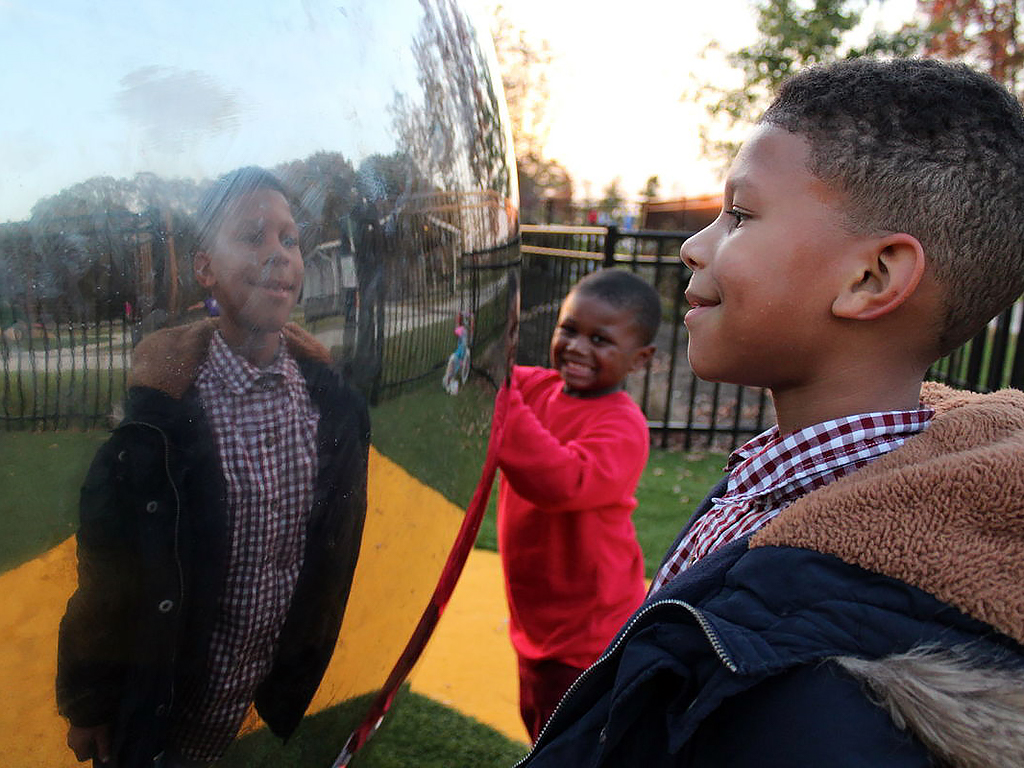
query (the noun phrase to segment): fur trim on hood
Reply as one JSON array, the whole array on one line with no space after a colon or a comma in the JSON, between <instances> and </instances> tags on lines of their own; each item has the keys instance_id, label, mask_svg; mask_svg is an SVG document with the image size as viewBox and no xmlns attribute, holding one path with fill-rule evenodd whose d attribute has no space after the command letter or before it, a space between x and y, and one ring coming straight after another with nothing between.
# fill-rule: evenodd
<instances>
[{"instance_id":1,"label":"fur trim on hood","mask_svg":"<svg viewBox=\"0 0 1024 768\"><path fill-rule=\"evenodd\" d=\"M833 555L844 561L911 584L1024 644L1024 579L1020 578L1024 557L1024 391L1004 390L990 394L967 393L929 382L922 390L922 400L937 412L929 427L899 448L863 468L796 501L751 538L750 546L798 546Z\"/></svg>"},{"instance_id":2,"label":"fur trim on hood","mask_svg":"<svg viewBox=\"0 0 1024 768\"><path fill-rule=\"evenodd\" d=\"M925 384L921 400L935 409L936 416L925 431L863 468L795 502L751 538L750 546L787 546L811 549L915 586L1024 644L1024 455L1024 393L1009 389L986 395L957 391L938 384ZM835 662L864 684L875 701L889 712L896 724L913 732L945 766L957 768L1007 768L1024 766L1024 672L1020 667L1001 669L970 660L969 653L925 648L880 659L836 658Z\"/></svg>"},{"instance_id":3,"label":"fur trim on hood","mask_svg":"<svg viewBox=\"0 0 1024 768\"><path fill-rule=\"evenodd\" d=\"M874 701L889 713L897 726L912 731L945 766L957 768L1019 768L1024 765L1024 689L1020 672L980 667L965 656L945 650L923 648L878 660L837 657L832 660L866 686Z\"/></svg>"},{"instance_id":4,"label":"fur trim on hood","mask_svg":"<svg viewBox=\"0 0 1024 768\"><path fill-rule=\"evenodd\" d=\"M179 400L192 384L200 366L206 358L211 338L218 325L217 318L210 318L187 325L169 328L152 333L140 342L135 349L131 374L128 382L129 386L142 386L159 390ZM331 361L328 350L310 334L294 323L288 323L282 330L288 350L297 360L308 359L329 365Z\"/></svg>"}]
</instances>

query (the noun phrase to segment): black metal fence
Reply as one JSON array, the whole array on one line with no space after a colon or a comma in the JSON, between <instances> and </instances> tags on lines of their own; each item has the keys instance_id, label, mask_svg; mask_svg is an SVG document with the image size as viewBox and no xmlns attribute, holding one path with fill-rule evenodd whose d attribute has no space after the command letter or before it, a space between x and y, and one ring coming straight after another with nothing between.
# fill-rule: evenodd
<instances>
[{"instance_id":1,"label":"black metal fence","mask_svg":"<svg viewBox=\"0 0 1024 768\"><path fill-rule=\"evenodd\" d=\"M309 249L307 279L309 313L296 312L373 403L387 399L435 376L440 389L447 362L460 343L455 328L461 324L473 349L474 370L494 378L485 353L503 344L509 301L519 263L518 239L510 238L489 247L474 247L474 242L496 243L500 230L495 223L506 211L487 191L469 198L434 193L413 200L401 210L369 213L342 223L343 237ZM101 232L65 230L44 238L25 226L0 230L0 276L14 276L0 287L0 430L44 430L106 426L119 418L134 346L146 332L206 316L205 307L185 265L179 270L174 246L187 236L164 228L161 217L137 217ZM342 299L327 306L323 298L329 293ZM76 250L69 256L63 253L65 239ZM78 264L74 270L62 270L61 261Z\"/></svg>"},{"instance_id":2,"label":"black metal fence","mask_svg":"<svg viewBox=\"0 0 1024 768\"><path fill-rule=\"evenodd\" d=\"M643 276L657 289L663 300L663 322L657 341L658 352L646 370L627 383L648 418L654 440L663 447L731 449L771 425L774 416L771 401L764 390L733 385L703 382L690 371L686 355L686 331L681 319L687 307L683 296L690 272L677 256L682 242L693 233L650 230L620 230L615 227L522 226L523 281L520 362L524 364L547 364L547 345L555 325L560 301L579 277L604 266L623 266ZM985 391L1024 385L1024 335L1020 334L1023 303L1019 299L975 338L932 366L928 377L966 390Z\"/></svg>"},{"instance_id":3,"label":"black metal fence","mask_svg":"<svg viewBox=\"0 0 1024 768\"><path fill-rule=\"evenodd\" d=\"M690 273L677 257L680 244L692 233L608 228L523 225L521 249L520 363L546 365L548 344L562 298L581 276L608 264L636 271L656 287L663 300L663 322L657 341L658 351L648 368L630 380L629 388L647 415L656 443L664 447L729 449L773 423L772 401L763 390L700 381L687 364L683 293ZM164 310L159 286L147 285L147 302L109 298L117 292L103 289L103 279L123 287L170 273L159 265L161 251L169 252L164 231L147 232L144 221L123 232L130 257L99 256L90 274L91 292L66 288L53 300L0 298L0 429L57 429L101 426L115 418L124 393L133 345L150 326L185 321L202 310L179 309L172 317ZM520 260L515 242L473 250L460 250L431 212L431 226L412 220L397 222L391 233L408 233L383 243L378 252L406 254L400 261L370 260L385 272L365 272L356 278L363 296L358 309L342 309L311 322L311 328L335 353L374 400L387 399L432 376L440 378L457 343L455 329L460 320L471 330L474 363L501 345L512 271ZM981 391L1024 386L1024 339L1020 333L1023 304L1019 301L987 326L981 334L934 365L929 376L957 387ZM331 258L351 257L353 249L338 248Z\"/></svg>"}]
</instances>

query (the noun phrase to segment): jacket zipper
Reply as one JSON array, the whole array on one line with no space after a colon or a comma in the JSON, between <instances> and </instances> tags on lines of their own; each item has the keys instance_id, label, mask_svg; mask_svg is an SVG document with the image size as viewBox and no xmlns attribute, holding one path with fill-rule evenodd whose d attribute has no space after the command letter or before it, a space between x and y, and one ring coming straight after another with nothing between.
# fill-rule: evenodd
<instances>
[{"instance_id":1,"label":"jacket zipper","mask_svg":"<svg viewBox=\"0 0 1024 768\"><path fill-rule=\"evenodd\" d=\"M129 426L142 426L155 430L161 437L164 447L164 467L168 482L173 492L175 502L173 552L178 581L177 603L179 616L183 606L184 580L180 554L180 524L181 506L180 493L173 479L170 466L170 442L165 432L161 428L149 423L140 421L124 422L118 428ZM172 672L170 695L167 706L169 714L175 697L174 676ZM177 643L172 643L171 665L172 671L176 664L177 650ZM180 627L180 618L177 623Z\"/></svg>"},{"instance_id":2,"label":"jacket zipper","mask_svg":"<svg viewBox=\"0 0 1024 768\"><path fill-rule=\"evenodd\" d=\"M629 637L635 625L649 613L661 606L670 605L681 607L692 615L707 638L712 648L723 665L732 672L738 672L738 666L728 654L717 632L700 610L681 600L663 599L651 604L632 617L613 645L595 662L580 675L563 695L551 716L543 727L535 743L540 744L549 725L553 721L565 703L575 692L591 671L609 659ZM536 745L534 745L528 754L512 767L521 768L532 758L536 750Z\"/></svg>"}]
</instances>

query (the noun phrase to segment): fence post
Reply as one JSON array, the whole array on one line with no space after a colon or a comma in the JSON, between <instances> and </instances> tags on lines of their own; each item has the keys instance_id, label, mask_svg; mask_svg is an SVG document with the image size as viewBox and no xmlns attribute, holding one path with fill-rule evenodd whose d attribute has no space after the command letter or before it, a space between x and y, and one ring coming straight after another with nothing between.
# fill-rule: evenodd
<instances>
[{"instance_id":1,"label":"fence post","mask_svg":"<svg viewBox=\"0 0 1024 768\"><path fill-rule=\"evenodd\" d=\"M607 227L604 243L604 257L603 266L607 268L615 266L615 248L619 235L618 226L613 224Z\"/></svg>"}]
</instances>

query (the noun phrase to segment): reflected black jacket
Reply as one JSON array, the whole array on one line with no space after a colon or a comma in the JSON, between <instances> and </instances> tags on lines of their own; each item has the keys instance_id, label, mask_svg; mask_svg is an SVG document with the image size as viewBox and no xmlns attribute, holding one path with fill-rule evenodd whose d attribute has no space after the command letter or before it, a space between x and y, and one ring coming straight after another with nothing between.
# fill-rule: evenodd
<instances>
[{"instance_id":1,"label":"reflected black jacket","mask_svg":"<svg viewBox=\"0 0 1024 768\"><path fill-rule=\"evenodd\" d=\"M1024 766L1024 584L1018 574L1024 558L1024 393L972 395L929 384L922 397L937 410L930 428L872 464L799 500L754 535L728 544L687 570L648 599L599 660L571 687L523 764L532 768L623 766L707 768L921 768L938 765ZM706 513L719 485L697 512Z\"/></svg>"},{"instance_id":2,"label":"reflected black jacket","mask_svg":"<svg viewBox=\"0 0 1024 768\"><path fill-rule=\"evenodd\" d=\"M124 419L96 454L82 489L78 538L79 581L60 626L56 693L59 710L74 726L113 725L114 764L117 768L147 764L163 749L175 691L184 681L205 674L206 656L226 568L228 535L225 484L213 435L193 383L215 327L214 319L150 335L137 347ZM333 651L351 586L365 517L369 418L364 401L332 372L326 350L296 325L284 329L289 351L295 356L319 416L317 439L318 461L303 563L272 667L255 694L257 711L274 733L285 739L294 731L314 695Z\"/></svg>"}]
</instances>

